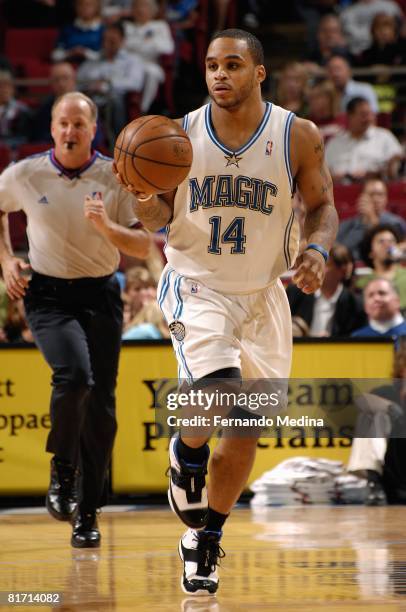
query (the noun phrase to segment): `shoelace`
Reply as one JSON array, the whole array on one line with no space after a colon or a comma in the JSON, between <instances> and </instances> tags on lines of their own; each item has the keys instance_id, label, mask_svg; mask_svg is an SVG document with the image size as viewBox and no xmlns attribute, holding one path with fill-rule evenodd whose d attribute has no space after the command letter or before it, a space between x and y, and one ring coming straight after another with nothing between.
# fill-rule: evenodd
<instances>
[{"instance_id":1,"label":"shoelace","mask_svg":"<svg viewBox=\"0 0 406 612\"><path fill-rule=\"evenodd\" d=\"M215 537L211 535L205 536L200 531L200 536L195 538L198 544L197 550L204 553L204 565L206 568L210 568L210 572L214 572L217 565L220 565L219 560L225 557L225 552L220 545L219 540Z\"/></svg>"}]
</instances>

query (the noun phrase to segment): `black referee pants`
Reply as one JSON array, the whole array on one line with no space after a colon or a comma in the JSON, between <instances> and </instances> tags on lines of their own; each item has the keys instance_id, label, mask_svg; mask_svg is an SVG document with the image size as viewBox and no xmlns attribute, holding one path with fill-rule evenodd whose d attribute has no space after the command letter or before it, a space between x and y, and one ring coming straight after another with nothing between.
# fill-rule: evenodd
<instances>
[{"instance_id":1,"label":"black referee pants","mask_svg":"<svg viewBox=\"0 0 406 612\"><path fill-rule=\"evenodd\" d=\"M52 370L51 427L47 442L46 450L80 468L81 477L80 500L82 509L94 509L105 503L106 488L106 477L117 427L115 415L115 390L121 341L123 311L119 285L115 277L85 278L66 280L46 276L34 272L24 300L28 322L38 346Z\"/></svg>"}]
</instances>

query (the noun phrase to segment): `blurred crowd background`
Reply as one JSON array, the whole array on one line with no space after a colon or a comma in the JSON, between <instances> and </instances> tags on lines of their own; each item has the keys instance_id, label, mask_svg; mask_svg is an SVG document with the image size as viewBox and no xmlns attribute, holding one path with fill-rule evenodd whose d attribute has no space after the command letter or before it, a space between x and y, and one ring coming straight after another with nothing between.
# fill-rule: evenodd
<instances>
[{"instance_id":1,"label":"blurred crowd background","mask_svg":"<svg viewBox=\"0 0 406 612\"><path fill-rule=\"evenodd\" d=\"M328 337L406 335L406 167L405 163L406 119L406 0L287 0L282 4L264 0L17 0L0 1L0 171L11 162L51 147L50 111L56 96L79 89L94 98L101 113L94 146L106 154L111 154L116 135L127 122L143 114L163 114L176 118L205 102L204 57L208 41L214 32L231 26L253 31L265 46L267 75L263 97L315 122L324 138L327 161L333 175L336 204L341 220L337 243L332 250L323 287L313 296L304 295L289 283L289 273L285 279L296 336ZM119 274L125 305L124 339L161 339L170 336L156 302L156 285L165 262L164 249L165 233L156 233L155 248L147 262L139 262L123 256ZM32 342L22 303L9 301L0 283L0 342ZM9 216L14 249L21 254L26 253L25 222L23 212ZM294 207L300 222L305 216L300 194L295 194Z\"/></svg>"}]
</instances>

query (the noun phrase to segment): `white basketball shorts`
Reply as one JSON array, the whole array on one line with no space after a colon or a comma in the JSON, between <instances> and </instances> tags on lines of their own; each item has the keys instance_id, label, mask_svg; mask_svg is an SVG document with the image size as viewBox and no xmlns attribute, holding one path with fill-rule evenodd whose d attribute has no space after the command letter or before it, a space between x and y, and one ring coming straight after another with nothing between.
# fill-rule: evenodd
<instances>
[{"instance_id":1,"label":"white basketball shorts","mask_svg":"<svg viewBox=\"0 0 406 612\"><path fill-rule=\"evenodd\" d=\"M287 379L290 374L292 350L292 336L290 308L283 285L279 279L268 288L248 295L221 294L196 281L178 274L174 269L167 265L162 274L158 287L158 301L171 331L171 336L178 363L178 376L191 382L224 368L235 367L240 369L243 378L278 378Z\"/></svg>"}]
</instances>

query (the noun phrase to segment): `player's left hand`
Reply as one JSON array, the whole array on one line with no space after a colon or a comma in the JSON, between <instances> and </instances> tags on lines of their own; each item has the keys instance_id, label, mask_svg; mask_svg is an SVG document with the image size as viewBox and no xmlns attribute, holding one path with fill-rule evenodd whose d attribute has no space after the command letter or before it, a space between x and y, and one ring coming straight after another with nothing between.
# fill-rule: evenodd
<instances>
[{"instance_id":1,"label":"player's left hand","mask_svg":"<svg viewBox=\"0 0 406 612\"><path fill-rule=\"evenodd\" d=\"M292 279L293 283L306 294L311 294L321 287L325 274L325 268L326 264L324 258L318 251L311 249L304 251L296 260L297 269Z\"/></svg>"},{"instance_id":2,"label":"player's left hand","mask_svg":"<svg viewBox=\"0 0 406 612\"><path fill-rule=\"evenodd\" d=\"M84 202L84 216L91 221L93 225L99 232L103 234L107 231L111 224L111 221L106 212L103 201L100 199L94 199L87 195Z\"/></svg>"}]
</instances>

